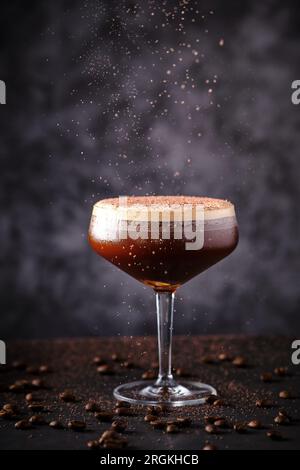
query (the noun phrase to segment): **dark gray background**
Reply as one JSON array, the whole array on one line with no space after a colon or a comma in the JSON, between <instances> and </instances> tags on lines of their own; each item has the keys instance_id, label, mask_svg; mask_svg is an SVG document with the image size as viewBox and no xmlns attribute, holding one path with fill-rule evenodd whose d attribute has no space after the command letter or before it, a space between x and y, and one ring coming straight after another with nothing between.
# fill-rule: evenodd
<instances>
[{"instance_id":1,"label":"dark gray background","mask_svg":"<svg viewBox=\"0 0 300 470\"><path fill-rule=\"evenodd\" d=\"M295 2L171 1L117 1L74 1L0 2L0 78L7 84L7 105L0 106L1 209L0 338L88 335L146 334L155 332L155 314L153 293L98 257L89 248L86 236L93 202L103 197L130 194L180 194L205 195L229 198L236 204L241 236L239 247L230 257L178 290L175 333L296 333L300 327L299 298L299 180L300 174L299 141L300 108L291 104L291 82L299 77L299 11Z\"/></svg>"}]
</instances>

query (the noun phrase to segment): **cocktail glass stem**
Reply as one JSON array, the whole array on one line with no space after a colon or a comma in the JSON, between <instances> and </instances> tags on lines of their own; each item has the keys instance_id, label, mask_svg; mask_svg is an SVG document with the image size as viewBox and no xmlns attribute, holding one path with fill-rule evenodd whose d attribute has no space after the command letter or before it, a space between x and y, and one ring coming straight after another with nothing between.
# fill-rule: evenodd
<instances>
[{"instance_id":1,"label":"cocktail glass stem","mask_svg":"<svg viewBox=\"0 0 300 470\"><path fill-rule=\"evenodd\" d=\"M158 386L166 388L173 387L176 385L172 373L172 343L173 327L174 305L175 294L170 292L156 292L156 299L157 319L158 327L158 343L159 365L159 375L156 384Z\"/></svg>"}]
</instances>

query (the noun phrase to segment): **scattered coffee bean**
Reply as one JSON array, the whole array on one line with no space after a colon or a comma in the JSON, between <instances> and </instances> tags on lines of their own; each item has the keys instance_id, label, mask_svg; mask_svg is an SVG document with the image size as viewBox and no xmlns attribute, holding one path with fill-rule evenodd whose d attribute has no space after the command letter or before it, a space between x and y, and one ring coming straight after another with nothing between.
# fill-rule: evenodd
<instances>
[{"instance_id":1,"label":"scattered coffee bean","mask_svg":"<svg viewBox=\"0 0 300 470\"><path fill-rule=\"evenodd\" d=\"M17 381L13 384L9 386L9 391L13 392L14 393L22 393L29 389L30 389L30 382L26 380L21 380Z\"/></svg>"},{"instance_id":2,"label":"scattered coffee bean","mask_svg":"<svg viewBox=\"0 0 300 470\"><path fill-rule=\"evenodd\" d=\"M213 424L215 424L213 425L219 428L223 428L223 429L228 427L228 424L226 420L222 418L220 419L215 420Z\"/></svg>"},{"instance_id":3,"label":"scattered coffee bean","mask_svg":"<svg viewBox=\"0 0 300 470\"><path fill-rule=\"evenodd\" d=\"M212 404L218 399L216 395L210 395L205 398L205 403L210 404Z\"/></svg>"},{"instance_id":4,"label":"scattered coffee bean","mask_svg":"<svg viewBox=\"0 0 300 470\"><path fill-rule=\"evenodd\" d=\"M224 419L222 417L214 416L205 416L204 419L205 423L208 424L214 424L214 422L220 419Z\"/></svg>"},{"instance_id":5,"label":"scattered coffee bean","mask_svg":"<svg viewBox=\"0 0 300 470\"><path fill-rule=\"evenodd\" d=\"M175 374L179 377L187 377L190 375L182 368L177 368L175 372Z\"/></svg>"},{"instance_id":6,"label":"scattered coffee bean","mask_svg":"<svg viewBox=\"0 0 300 470\"><path fill-rule=\"evenodd\" d=\"M75 402L76 400L76 398L73 392L69 390L65 390L59 394L59 399L63 401L68 403L69 402Z\"/></svg>"},{"instance_id":7,"label":"scattered coffee bean","mask_svg":"<svg viewBox=\"0 0 300 470\"><path fill-rule=\"evenodd\" d=\"M15 423L15 428L19 430L28 430L32 428L32 426L30 422L26 420L22 420Z\"/></svg>"},{"instance_id":8,"label":"scattered coffee bean","mask_svg":"<svg viewBox=\"0 0 300 470\"><path fill-rule=\"evenodd\" d=\"M89 449L94 450L99 449L100 445L98 441L96 440L90 440L92 441L88 441L87 444L86 444Z\"/></svg>"},{"instance_id":9,"label":"scattered coffee bean","mask_svg":"<svg viewBox=\"0 0 300 470\"><path fill-rule=\"evenodd\" d=\"M56 429L63 429L64 427L60 421L54 420L50 422L49 425L51 428Z\"/></svg>"},{"instance_id":10,"label":"scattered coffee bean","mask_svg":"<svg viewBox=\"0 0 300 470\"><path fill-rule=\"evenodd\" d=\"M241 356L238 356L234 358L232 362L233 365L239 368L241 368L245 367L247 363L246 364L246 360L245 358Z\"/></svg>"},{"instance_id":11,"label":"scattered coffee bean","mask_svg":"<svg viewBox=\"0 0 300 470\"><path fill-rule=\"evenodd\" d=\"M278 441L283 439L283 438L282 434L276 431L272 430L266 433L267 437L271 438L270 439Z\"/></svg>"},{"instance_id":12,"label":"scattered coffee bean","mask_svg":"<svg viewBox=\"0 0 300 470\"><path fill-rule=\"evenodd\" d=\"M97 420L101 422L111 422L113 420L114 414L110 412L98 412L94 414L94 415Z\"/></svg>"},{"instance_id":13,"label":"scattered coffee bean","mask_svg":"<svg viewBox=\"0 0 300 470\"><path fill-rule=\"evenodd\" d=\"M288 373L288 368L286 367L278 367L274 369L274 373L278 376L283 377L287 375Z\"/></svg>"},{"instance_id":14,"label":"scattered coffee bean","mask_svg":"<svg viewBox=\"0 0 300 470\"><path fill-rule=\"evenodd\" d=\"M29 418L29 421L31 424L40 425L46 424L46 422L43 416L39 415L34 415Z\"/></svg>"},{"instance_id":15,"label":"scattered coffee bean","mask_svg":"<svg viewBox=\"0 0 300 470\"><path fill-rule=\"evenodd\" d=\"M266 383L272 382L273 378L272 373L268 372L264 372L266 373L262 373L260 376L261 381L265 382Z\"/></svg>"},{"instance_id":16,"label":"scattered coffee bean","mask_svg":"<svg viewBox=\"0 0 300 470\"><path fill-rule=\"evenodd\" d=\"M19 411L17 406L15 404L7 403L9 404L4 404L2 408L2 410L3 410L10 413L17 414L18 414Z\"/></svg>"},{"instance_id":17,"label":"scattered coffee bean","mask_svg":"<svg viewBox=\"0 0 300 470\"><path fill-rule=\"evenodd\" d=\"M233 428L237 433L242 434L246 433L247 431L246 425L243 423L235 423L233 427Z\"/></svg>"},{"instance_id":18,"label":"scattered coffee bean","mask_svg":"<svg viewBox=\"0 0 300 470\"><path fill-rule=\"evenodd\" d=\"M260 421L258 420L252 420L247 424L248 428L256 429L260 429L262 426Z\"/></svg>"},{"instance_id":19,"label":"scattered coffee bean","mask_svg":"<svg viewBox=\"0 0 300 470\"><path fill-rule=\"evenodd\" d=\"M118 407L114 410L114 414L118 415L119 416L131 416L132 414L131 410L127 407Z\"/></svg>"},{"instance_id":20,"label":"scattered coffee bean","mask_svg":"<svg viewBox=\"0 0 300 470\"><path fill-rule=\"evenodd\" d=\"M128 422L126 420L120 419L119 420L115 420L113 421L111 426L113 430L119 432L123 432L127 429L128 425Z\"/></svg>"},{"instance_id":21,"label":"scattered coffee bean","mask_svg":"<svg viewBox=\"0 0 300 470\"><path fill-rule=\"evenodd\" d=\"M157 418L157 416L149 414L148 414L144 417L144 421L152 423L150 422L152 422L156 420Z\"/></svg>"},{"instance_id":22,"label":"scattered coffee bean","mask_svg":"<svg viewBox=\"0 0 300 470\"><path fill-rule=\"evenodd\" d=\"M174 424L169 424L168 426L167 424L166 431L168 433L177 433L178 431L178 427Z\"/></svg>"},{"instance_id":23,"label":"scattered coffee bean","mask_svg":"<svg viewBox=\"0 0 300 470\"><path fill-rule=\"evenodd\" d=\"M282 390L284 391L280 391L279 394L279 398L285 399L289 399L293 397L292 396L291 393L287 390Z\"/></svg>"},{"instance_id":24,"label":"scattered coffee bean","mask_svg":"<svg viewBox=\"0 0 300 470\"><path fill-rule=\"evenodd\" d=\"M222 362L229 361L230 361L231 357L230 359L230 356L225 353L220 353L218 356L218 360Z\"/></svg>"},{"instance_id":25,"label":"scattered coffee bean","mask_svg":"<svg viewBox=\"0 0 300 470\"><path fill-rule=\"evenodd\" d=\"M114 373L114 369L109 365L105 364L106 365L102 365L98 367L97 368L97 373L99 373L101 375L112 375Z\"/></svg>"},{"instance_id":26,"label":"scattered coffee bean","mask_svg":"<svg viewBox=\"0 0 300 470\"><path fill-rule=\"evenodd\" d=\"M289 424L290 422L290 421L289 417L283 415L277 414L279 415L275 417L274 420L275 423L278 424L282 425L283 424Z\"/></svg>"},{"instance_id":27,"label":"scattered coffee bean","mask_svg":"<svg viewBox=\"0 0 300 470\"><path fill-rule=\"evenodd\" d=\"M100 405L94 401L92 401L88 402L85 406L85 411L90 412L99 412L100 410Z\"/></svg>"},{"instance_id":28,"label":"scattered coffee bean","mask_svg":"<svg viewBox=\"0 0 300 470\"><path fill-rule=\"evenodd\" d=\"M210 443L205 443L204 448L203 446L202 450L206 450L211 451L217 450L217 447L214 445Z\"/></svg>"},{"instance_id":29,"label":"scattered coffee bean","mask_svg":"<svg viewBox=\"0 0 300 470\"><path fill-rule=\"evenodd\" d=\"M39 403L30 403L28 406L28 407L31 411L38 412L45 411L45 406L43 404Z\"/></svg>"},{"instance_id":30,"label":"scattered coffee bean","mask_svg":"<svg viewBox=\"0 0 300 470\"><path fill-rule=\"evenodd\" d=\"M256 407L261 408L269 408L273 406L273 405L272 401L271 401L267 399L261 399L257 400L255 404L256 404Z\"/></svg>"},{"instance_id":31,"label":"scattered coffee bean","mask_svg":"<svg viewBox=\"0 0 300 470\"><path fill-rule=\"evenodd\" d=\"M123 368L130 369L134 368L134 363L130 361L126 361L121 364L121 365Z\"/></svg>"},{"instance_id":32,"label":"scattered coffee bean","mask_svg":"<svg viewBox=\"0 0 300 470\"><path fill-rule=\"evenodd\" d=\"M142 379L145 380L154 380L156 378L156 374L155 371L151 370L147 371L142 374Z\"/></svg>"},{"instance_id":33,"label":"scattered coffee bean","mask_svg":"<svg viewBox=\"0 0 300 470\"><path fill-rule=\"evenodd\" d=\"M39 373L42 374L47 374L51 372L51 368L47 365L41 365L39 368Z\"/></svg>"},{"instance_id":34,"label":"scattered coffee bean","mask_svg":"<svg viewBox=\"0 0 300 470\"><path fill-rule=\"evenodd\" d=\"M75 431L84 431L86 428L86 423L82 421L74 420L68 422L68 428Z\"/></svg>"},{"instance_id":35,"label":"scattered coffee bean","mask_svg":"<svg viewBox=\"0 0 300 470\"><path fill-rule=\"evenodd\" d=\"M15 414L14 413L10 411L6 411L2 409L1 411L0 409L0 418L7 420L11 420L15 418Z\"/></svg>"},{"instance_id":36,"label":"scattered coffee bean","mask_svg":"<svg viewBox=\"0 0 300 470\"><path fill-rule=\"evenodd\" d=\"M225 406L225 401L221 399L218 399L214 401L212 405L215 407L220 406Z\"/></svg>"},{"instance_id":37,"label":"scattered coffee bean","mask_svg":"<svg viewBox=\"0 0 300 470\"><path fill-rule=\"evenodd\" d=\"M29 366L26 368L26 372L29 374L33 375L37 375L39 372L39 368L34 366Z\"/></svg>"},{"instance_id":38,"label":"scattered coffee bean","mask_svg":"<svg viewBox=\"0 0 300 470\"><path fill-rule=\"evenodd\" d=\"M36 400L33 394L31 393L27 394L26 393L25 399L27 402L31 402L36 401Z\"/></svg>"},{"instance_id":39,"label":"scattered coffee bean","mask_svg":"<svg viewBox=\"0 0 300 470\"><path fill-rule=\"evenodd\" d=\"M218 428L213 424L207 424L205 427L205 431L210 434L217 434L218 432Z\"/></svg>"},{"instance_id":40,"label":"scattered coffee bean","mask_svg":"<svg viewBox=\"0 0 300 470\"><path fill-rule=\"evenodd\" d=\"M281 416L288 418L291 420L291 418L288 414L284 409L281 409L278 411L278 415Z\"/></svg>"},{"instance_id":41,"label":"scattered coffee bean","mask_svg":"<svg viewBox=\"0 0 300 470\"><path fill-rule=\"evenodd\" d=\"M99 365L97 366L105 364L105 361L99 356L95 356L93 359L92 363L95 365Z\"/></svg>"},{"instance_id":42,"label":"scattered coffee bean","mask_svg":"<svg viewBox=\"0 0 300 470\"><path fill-rule=\"evenodd\" d=\"M101 444L106 440L112 439L116 439L120 436L119 435L116 431L112 430L106 430L101 436L99 440L100 445Z\"/></svg>"},{"instance_id":43,"label":"scattered coffee bean","mask_svg":"<svg viewBox=\"0 0 300 470\"><path fill-rule=\"evenodd\" d=\"M126 440L122 440L118 438L119 439L109 439L104 441L103 446L104 448L109 449L121 449L127 446L128 442L126 438Z\"/></svg>"},{"instance_id":44,"label":"scattered coffee bean","mask_svg":"<svg viewBox=\"0 0 300 470\"><path fill-rule=\"evenodd\" d=\"M42 389L46 388L46 384L45 383L42 379L33 379L31 383L32 387L38 389Z\"/></svg>"},{"instance_id":45,"label":"scattered coffee bean","mask_svg":"<svg viewBox=\"0 0 300 470\"><path fill-rule=\"evenodd\" d=\"M113 353L111 357L112 361L117 362L121 361L120 360L120 358L118 354L117 353Z\"/></svg>"}]
</instances>

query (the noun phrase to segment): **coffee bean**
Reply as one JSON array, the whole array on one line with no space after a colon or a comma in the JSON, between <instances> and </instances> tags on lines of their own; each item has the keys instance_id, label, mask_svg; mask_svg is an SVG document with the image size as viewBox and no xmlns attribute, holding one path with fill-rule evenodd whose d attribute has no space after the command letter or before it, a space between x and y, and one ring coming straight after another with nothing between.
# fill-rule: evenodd
<instances>
[{"instance_id":1,"label":"coffee bean","mask_svg":"<svg viewBox=\"0 0 300 470\"><path fill-rule=\"evenodd\" d=\"M32 426L30 422L26 420L22 420L15 423L15 428L19 430L28 430L32 428Z\"/></svg>"},{"instance_id":2,"label":"coffee bean","mask_svg":"<svg viewBox=\"0 0 300 470\"><path fill-rule=\"evenodd\" d=\"M282 390L284 391L280 391L279 394L279 398L285 399L289 399L293 397L292 396L290 392L286 390Z\"/></svg>"},{"instance_id":3,"label":"coffee bean","mask_svg":"<svg viewBox=\"0 0 300 470\"><path fill-rule=\"evenodd\" d=\"M103 447L107 449L121 449L127 446L128 441L126 440L115 439L111 439L109 440L105 440L103 444Z\"/></svg>"},{"instance_id":4,"label":"coffee bean","mask_svg":"<svg viewBox=\"0 0 300 470\"><path fill-rule=\"evenodd\" d=\"M219 419L215 420L213 424L217 427L220 428L227 428L228 426L228 424L226 420L221 418L222 419Z\"/></svg>"},{"instance_id":5,"label":"coffee bean","mask_svg":"<svg viewBox=\"0 0 300 470\"><path fill-rule=\"evenodd\" d=\"M289 417L283 415L277 414L279 415L275 417L274 420L275 423L278 424L282 425L283 424L289 424L290 422L290 421Z\"/></svg>"},{"instance_id":6,"label":"coffee bean","mask_svg":"<svg viewBox=\"0 0 300 470\"><path fill-rule=\"evenodd\" d=\"M168 426L167 424L166 431L168 433L176 433L178 432L178 428L177 426L173 424L169 424Z\"/></svg>"},{"instance_id":7,"label":"coffee bean","mask_svg":"<svg viewBox=\"0 0 300 470\"><path fill-rule=\"evenodd\" d=\"M256 404L256 407L261 408L269 408L273 406L273 404L270 400L266 399L260 399L258 400L257 400L255 404Z\"/></svg>"},{"instance_id":8,"label":"coffee bean","mask_svg":"<svg viewBox=\"0 0 300 470\"><path fill-rule=\"evenodd\" d=\"M121 364L121 365L123 368L130 369L134 368L134 363L130 361L126 361Z\"/></svg>"},{"instance_id":9,"label":"coffee bean","mask_svg":"<svg viewBox=\"0 0 300 470\"><path fill-rule=\"evenodd\" d=\"M190 375L182 368L177 368L175 372L178 377L187 377Z\"/></svg>"},{"instance_id":10,"label":"coffee bean","mask_svg":"<svg viewBox=\"0 0 300 470\"><path fill-rule=\"evenodd\" d=\"M85 406L85 411L90 412L99 412L100 410L100 405L94 401L92 401L88 402Z\"/></svg>"},{"instance_id":11,"label":"coffee bean","mask_svg":"<svg viewBox=\"0 0 300 470\"><path fill-rule=\"evenodd\" d=\"M229 361L230 361L230 356L225 353L220 353L218 356L218 360L222 362Z\"/></svg>"},{"instance_id":12,"label":"coffee bean","mask_svg":"<svg viewBox=\"0 0 300 470\"><path fill-rule=\"evenodd\" d=\"M247 432L246 425L243 423L235 423L233 427L233 428L237 433L242 434L246 433Z\"/></svg>"},{"instance_id":13,"label":"coffee bean","mask_svg":"<svg viewBox=\"0 0 300 470\"><path fill-rule=\"evenodd\" d=\"M19 411L17 406L14 404L9 403L4 405L3 404L2 410L3 410L10 413L17 414L18 414Z\"/></svg>"},{"instance_id":14,"label":"coffee bean","mask_svg":"<svg viewBox=\"0 0 300 470\"><path fill-rule=\"evenodd\" d=\"M98 412L94 414L94 415L97 420L101 422L111 422L114 416L113 413L109 412Z\"/></svg>"},{"instance_id":15,"label":"coffee bean","mask_svg":"<svg viewBox=\"0 0 300 470\"><path fill-rule=\"evenodd\" d=\"M102 365L98 367L97 368L97 373L99 373L101 375L112 375L114 373L114 369L110 366L106 364L107 365Z\"/></svg>"},{"instance_id":16,"label":"coffee bean","mask_svg":"<svg viewBox=\"0 0 300 470\"><path fill-rule=\"evenodd\" d=\"M51 368L47 365L41 365L39 368L39 373L42 374L47 374L51 372Z\"/></svg>"},{"instance_id":17,"label":"coffee bean","mask_svg":"<svg viewBox=\"0 0 300 470\"><path fill-rule=\"evenodd\" d=\"M69 390L65 390L59 394L59 399L65 402L75 402L76 400L76 398L73 392Z\"/></svg>"},{"instance_id":18,"label":"coffee bean","mask_svg":"<svg viewBox=\"0 0 300 470\"><path fill-rule=\"evenodd\" d=\"M286 367L278 367L274 369L274 373L278 376L283 377L287 375L288 373L288 368Z\"/></svg>"},{"instance_id":19,"label":"coffee bean","mask_svg":"<svg viewBox=\"0 0 300 470\"><path fill-rule=\"evenodd\" d=\"M105 364L105 361L99 356L95 356L93 359L92 363L95 365L99 365L97 366Z\"/></svg>"},{"instance_id":20,"label":"coffee bean","mask_svg":"<svg viewBox=\"0 0 300 470\"><path fill-rule=\"evenodd\" d=\"M202 450L206 450L211 451L217 450L217 447L214 445L210 443L206 443L202 449Z\"/></svg>"},{"instance_id":21,"label":"coffee bean","mask_svg":"<svg viewBox=\"0 0 300 470\"><path fill-rule=\"evenodd\" d=\"M46 386L45 382L41 379L33 379L31 383L32 387L38 389L42 389L46 388Z\"/></svg>"},{"instance_id":22,"label":"coffee bean","mask_svg":"<svg viewBox=\"0 0 300 470\"><path fill-rule=\"evenodd\" d=\"M51 428L56 429L63 429L64 427L60 421L54 420L50 422L49 425Z\"/></svg>"},{"instance_id":23,"label":"coffee bean","mask_svg":"<svg viewBox=\"0 0 300 470\"><path fill-rule=\"evenodd\" d=\"M258 420L250 420L252 421L248 422L247 426L250 428L255 429L260 429L262 426L260 421Z\"/></svg>"},{"instance_id":24,"label":"coffee bean","mask_svg":"<svg viewBox=\"0 0 300 470\"><path fill-rule=\"evenodd\" d=\"M94 450L99 449L100 445L98 441L96 440L90 440L92 441L88 441L87 444L86 444L89 449Z\"/></svg>"},{"instance_id":25,"label":"coffee bean","mask_svg":"<svg viewBox=\"0 0 300 470\"><path fill-rule=\"evenodd\" d=\"M99 439L99 443L102 444L105 440L114 439L118 439L119 435L116 431L112 430L106 430L101 436Z\"/></svg>"},{"instance_id":26,"label":"coffee bean","mask_svg":"<svg viewBox=\"0 0 300 470\"><path fill-rule=\"evenodd\" d=\"M84 431L86 428L86 423L82 421L74 420L68 422L68 428L75 431Z\"/></svg>"},{"instance_id":27,"label":"coffee bean","mask_svg":"<svg viewBox=\"0 0 300 470\"><path fill-rule=\"evenodd\" d=\"M210 404L212 404L218 399L216 395L210 395L205 398L205 403Z\"/></svg>"},{"instance_id":28,"label":"coffee bean","mask_svg":"<svg viewBox=\"0 0 300 470\"><path fill-rule=\"evenodd\" d=\"M266 432L267 437L271 438L270 439L278 441L283 439L282 434L281 434L278 432L273 430Z\"/></svg>"},{"instance_id":29,"label":"coffee bean","mask_svg":"<svg viewBox=\"0 0 300 470\"><path fill-rule=\"evenodd\" d=\"M9 391L15 393L22 393L29 389L30 389L30 382L26 380L20 380L18 381L17 381L13 384L9 386Z\"/></svg>"},{"instance_id":30,"label":"coffee bean","mask_svg":"<svg viewBox=\"0 0 300 470\"><path fill-rule=\"evenodd\" d=\"M121 361L120 360L120 358L118 354L114 353L111 357L112 361L117 362Z\"/></svg>"},{"instance_id":31,"label":"coffee bean","mask_svg":"<svg viewBox=\"0 0 300 470\"><path fill-rule=\"evenodd\" d=\"M120 419L119 420L115 420L113 421L111 426L113 430L119 432L123 432L127 429L128 425L128 422L126 420Z\"/></svg>"},{"instance_id":32,"label":"coffee bean","mask_svg":"<svg viewBox=\"0 0 300 470\"><path fill-rule=\"evenodd\" d=\"M205 431L210 434L217 434L218 432L218 431L217 427L213 424L207 424L205 427Z\"/></svg>"},{"instance_id":33,"label":"coffee bean","mask_svg":"<svg viewBox=\"0 0 300 470\"><path fill-rule=\"evenodd\" d=\"M0 418L7 420L11 420L15 418L15 414L14 413L10 411L6 411L2 409L1 411L0 409Z\"/></svg>"},{"instance_id":34,"label":"coffee bean","mask_svg":"<svg viewBox=\"0 0 300 470\"><path fill-rule=\"evenodd\" d=\"M25 399L27 402L31 402L36 401L36 400L33 394L31 393L27 394L26 393Z\"/></svg>"},{"instance_id":35,"label":"coffee bean","mask_svg":"<svg viewBox=\"0 0 300 470\"><path fill-rule=\"evenodd\" d=\"M40 425L46 424L44 417L40 415L34 415L29 418L29 421L31 424Z\"/></svg>"},{"instance_id":36,"label":"coffee bean","mask_svg":"<svg viewBox=\"0 0 300 470\"><path fill-rule=\"evenodd\" d=\"M28 406L28 407L31 411L40 412L45 410L45 408L43 404L39 403L30 403Z\"/></svg>"},{"instance_id":37,"label":"coffee bean","mask_svg":"<svg viewBox=\"0 0 300 470\"><path fill-rule=\"evenodd\" d=\"M267 372L263 373L260 376L261 381L266 382L264 383L272 382L273 377L272 374L273 373Z\"/></svg>"},{"instance_id":38,"label":"coffee bean","mask_svg":"<svg viewBox=\"0 0 300 470\"><path fill-rule=\"evenodd\" d=\"M15 361L12 363L12 367L17 370L25 370L27 366L26 365L24 362L20 361Z\"/></svg>"},{"instance_id":39,"label":"coffee bean","mask_svg":"<svg viewBox=\"0 0 300 470\"><path fill-rule=\"evenodd\" d=\"M114 410L114 414L121 416L131 416L132 414L131 410L129 408L125 407L118 407Z\"/></svg>"},{"instance_id":40,"label":"coffee bean","mask_svg":"<svg viewBox=\"0 0 300 470\"><path fill-rule=\"evenodd\" d=\"M149 414L148 414L144 417L144 421L152 423L150 422L152 422L156 420L157 418L157 416Z\"/></svg>"},{"instance_id":41,"label":"coffee bean","mask_svg":"<svg viewBox=\"0 0 300 470\"><path fill-rule=\"evenodd\" d=\"M154 380L156 378L156 374L155 371L151 370L147 371L142 374L142 379L145 380Z\"/></svg>"},{"instance_id":42,"label":"coffee bean","mask_svg":"<svg viewBox=\"0 0 300 470\"><path fill-rule=\"evenodd\" d=\"M118 400L116 403L116 407L119 408L131 408L131 404L125 401Z\"/></svg>"},{"instance_id":43,"label":"coffee bean","mask_svg":"<svg viewBox=\"0 0 300 470\"><path fill-rule=\"evenodd\" d=\"M280 416L288 418L291 420L291 418L288 414L284 409L280 409L278 412L278 416Z\"/></svg>"},{"instance_id":44,"label":"coffee bean","mask_svg":"<svg viewBox=\"0 0 300 470\"><path fill-rule=\"evenodd\" d=\"M245 358L241 356L238 356L234 358L232 362L233 365L239 368L242 368L246 366L246 360Z\"/></svg>"},{"instance_id":45,"label":"coffee bean","mask_svg":"<svg viewBox=\"0 0 300 470\"><path fill-rule=\"evenodd\" d=\"M205 416L204 419L205 423L208 424L214 424L214 422L220 419L224 419L222 417L214 416Z\"/></svg>"},{"instance_id":46,"label":"coffee bean","mask_svg":"<svg viewBox=\"0 0 300 470\"><path fill-rule=\"evenodd\" d=\"M225 401L221 399L218 399L214 401L212 405L215 407L220 406L225 406Z\"/></svg>"}]
</instances>

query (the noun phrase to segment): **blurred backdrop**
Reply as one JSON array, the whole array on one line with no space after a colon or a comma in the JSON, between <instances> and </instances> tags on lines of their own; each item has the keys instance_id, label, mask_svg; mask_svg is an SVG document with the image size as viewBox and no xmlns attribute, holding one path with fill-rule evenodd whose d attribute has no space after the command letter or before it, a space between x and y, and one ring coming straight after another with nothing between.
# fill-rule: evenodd
<instances>
[{"instance_id":1,"label":"blurred backdrop","mask_svg":"<svg viewBox=\"0 0 300 470\"><path fill-rule=\"evenodd\" d=\"M261 2L171 0L39 1L28 2L12 0L0 2L0 77L7 85L7 104L0 107L1 209L0 236L0 292L1 300L0 339L64 336L152 334L156 332L154 294L97 256L87 245L87 233L92 206L100 198L122 195L173 194L203 195L228 198L236 204L241 236L239 247L232 255L179 290L177 298L175 333L292 333L300 328L299 301L299 186L300 169L299 148L300 108L291 104L291 82L299 77L299 4L272 0Z\"/></svg>"}]
</instances>

